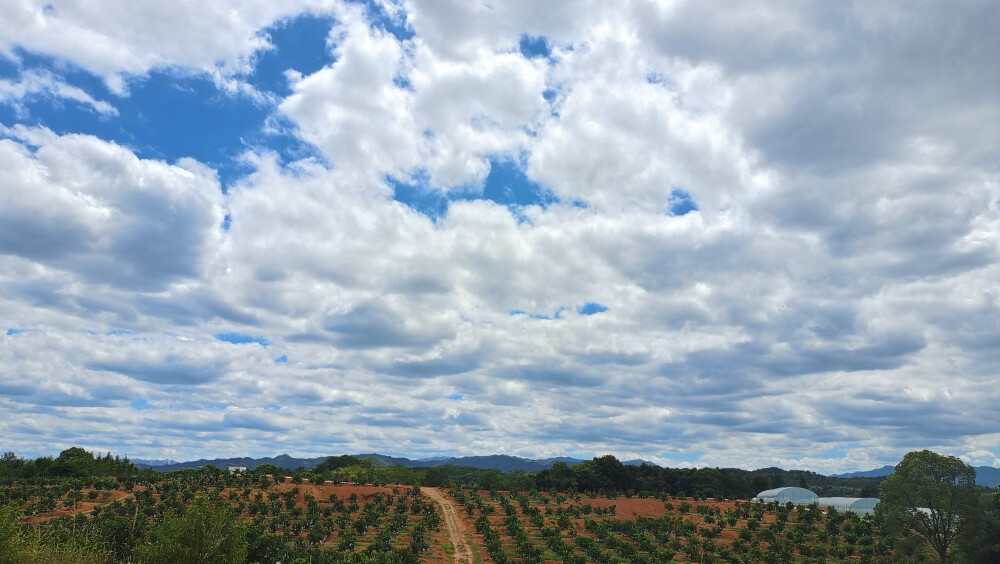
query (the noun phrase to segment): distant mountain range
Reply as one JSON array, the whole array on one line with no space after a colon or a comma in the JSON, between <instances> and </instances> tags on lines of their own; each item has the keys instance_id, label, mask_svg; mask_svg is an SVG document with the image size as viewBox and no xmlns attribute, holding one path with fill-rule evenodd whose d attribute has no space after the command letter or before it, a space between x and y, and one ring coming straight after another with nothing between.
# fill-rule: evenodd
<instances>
[{"instance_id":1,"label":"distant mountain range","mask_svg":"<svg viewBox=\"0 0 1000 564\"><path fill-rule=\"evenodd\" d=\"M174 462L166 464L148 464L133 460L134 464L140 468L150 468L162 472L211 465L224 469L230 466L243 466L251 469L262 464L271 464L277 467L292 470L300 467L311 468L323 461L328 457L308 458L297 458L284 454L275 457L251 458L245 457L218 459L201 459L193 461L179 462Z\"/></svg>"},{"instance_id":2,"label":"distant mountain range","mask_svg":"<svg viewBox=\"0 0 1000 564\"><path fill-rule=\"evenodd\" d=\"M449 465L470 467L482 469L494 469L507 472L517 469L527 472L534 472L549 468L557 462L565 462L569 467L583 462L583 460L563 457L540 459L529 459L505 455L474 456L462 457L438 457L420 460L412 460L405 458L396 458L373 453L354 455L360 458L376 457L384 465L390 466L394 465L422 468Z\"/></svg>"},{"instance_id":3,"label":"distant mountain range","mask_svg":"<svg viewBox=\"0 0 1000 564\"><path fill-rule=\"evenodd\" d=\"M373 453L353 454L358 458L376 458L380 465L422 468L447 465L462 466L484 469L495 469L506 472L517 469L527 472L534 472L549 468L557 462L565 462L569 467L583 462L583 460L565 457L541 459L528 459L503 455L456 457L439 457L417 460ZM283 454L275 457L253 458L246 457L211 459L202 459L185 462L177 462L169 461L165 464L158 464L154 461L133 460L139 468L150 468L162 472L211 465L221 468L232 466L244 466L250 469L262 464L271 464L277 467L292 470L300 467L309 469L323 461L328 457L306 458L298 458ZM641 463L636 461L629 461L624 464Z\"/></svg>"},{"instance_id":4,"label":"distant mountain range","mask_svg":"<svg viewBox=\"0 0 1000 564\"><path fill-rule=\"evenodd\" d=\"M130 459L130 461L138 466L143 467L147 467L160 466L179 463L178 462L170 459Z\"/></svg>"},{"instance_id":5,"label":"distant mountain range","mask_svg":"<svg viewBox=\"0 0 1000 564\"><path fill-rule=\"evenodd\" d=\"M435 457L416 460L373 453L352 455L361 458L376 458L382 466L398 466L417 468L424 468L448 465L469 467L481 469L495 469L504 472L519 470L526 472L534 472L550 468L557 462L563 462L570 466L575 466L585 460L567 457L560 457L540 459L530 459L504 455L453 457ZM131 461L141 468L150 468L162 472L211 465L224 469L230 466L244 466L250 469L262 464L271 464L279 468L291 470L302 468L310 469L328 457L298 458L285 454L274 457L254 458L245 457L217 459L202 459L185 462L176 462L168 460L150 460L136 459ZM976 481L979 486L996 487L1000 482L1000 469L991 467L981 466L975 468L977 474ZM887 465L877 469L830 475L839 478L870 477L886 476L893 473L895 466ZM622 461L626 465L656 464L640 459Z\"/></svg>"},{"instance_id":6,"label":"distant mountain range","mask_svg":"<svg viewBox=\"0 0 1000 564\"><path fill-rule=\"evenodd\" d=\"M640 466L644 464L652 466L659 466L653 462L640 459L633 459L631 460L622 461L623 464L629 466Z\"/></svg>"},{"instance_id":7,"label":"distant mountain range","mask_svg":"<svg viewBox=\"0 0 1000 564\"><path fill-rule=\"evenodd\" d=\"M866 471L858 471L840 474L834 474L830 477L850 478L855 477L876 477L887 476L893 473L895 467L892 465L887 465L880 468Z\"/></svg>"},{"instance_id":8,"label":"distant mountain range","mask_svg":"<svg viewBox=\"0 0 1000 564\"><path fill-rule=\"evenodd\" d=\"M575 466L585 460L566 457L560 457L541 459L529 459L505 455L454 457L435 457L416 460L373 453L354 454L357 458L376 458L380 465L422 468L449 465L471 467L481 469L495 469L504 472L515 470L534 472L550 468L557 462L563 462L569 466ZM283 454L275 457L253 458L246 457L211 459L205 459L183 462L137 459L132 461L140 468L150 468L162 472L211 465L221 468L232 466L244 466L250 469L262 464L271 464L277 467L292 470L302 467L309 469L323 461L328 457L308 458L298 458ZM656 464L640 459L622 461L626 465Z\"/></svg>"},{"instance_id":9,"label":"distant mountain range","mask_svg":"<svg viewBox=\"0 0 1000 564\"><path fill-rule=\"evenodd\" d=\"M988 487L996 487L1000 482L1000 469L986 466L973 467L976 471L976 481L977 485ZM875 477L888 476L894 472L895 467L891 465L887 465L880 468L866 471L860 471L841 474L834 474L833 477L849 478L854 477Z\"/></svg>"}]
</instances>

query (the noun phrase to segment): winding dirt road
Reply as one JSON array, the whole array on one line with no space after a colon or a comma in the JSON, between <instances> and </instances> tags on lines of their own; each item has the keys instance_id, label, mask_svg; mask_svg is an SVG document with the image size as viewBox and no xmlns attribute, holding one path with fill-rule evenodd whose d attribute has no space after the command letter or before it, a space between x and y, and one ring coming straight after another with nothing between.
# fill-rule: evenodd
<instances>
[{"instance_id":1,"label":"winding dirt road","mask_svg":"<svg viewBox=\"0 0 1000 564\"><path fill-rule=\"evenodd\" d=\"M454 562L465 564L473 564L473 553L467 541L462 521L458 516L453 502L437 488L421 487L421 493L431 498L441 506L444 514L444 520L447 526L451 542L455 549Z\"/></svg>"}]
</instances>

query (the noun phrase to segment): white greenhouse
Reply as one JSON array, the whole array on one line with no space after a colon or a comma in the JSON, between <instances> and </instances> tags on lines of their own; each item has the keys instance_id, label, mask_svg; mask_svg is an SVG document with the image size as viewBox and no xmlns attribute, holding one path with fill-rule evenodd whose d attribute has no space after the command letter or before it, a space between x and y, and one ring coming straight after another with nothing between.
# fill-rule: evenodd
<instances>
[{"instance_id":1,"label":"white greenhouse","mask_svg":"<svg viewBox=\"0 0 1000 564\"><path fill-rule=\"evenodd\" d=\"M875 505L879 502L878 498L831 497L820 497L815 500L818 505L835 509L841 512L852 512L863 515L873 514Z\"/></svg>"},{"instance_id":2,"label":"white greenhouse","mask_svg":"<svg viewBox=\"0 0 1000 564\"><path fill-rule=\"evenodd\" d=\"M817 494L810 490L798 487L782 487L761 492L752 500L756 501L769 502L775 501L781 504L789 502L795 505L807 505L816 502L818 498Z\"/></svg>"}]
</instances>

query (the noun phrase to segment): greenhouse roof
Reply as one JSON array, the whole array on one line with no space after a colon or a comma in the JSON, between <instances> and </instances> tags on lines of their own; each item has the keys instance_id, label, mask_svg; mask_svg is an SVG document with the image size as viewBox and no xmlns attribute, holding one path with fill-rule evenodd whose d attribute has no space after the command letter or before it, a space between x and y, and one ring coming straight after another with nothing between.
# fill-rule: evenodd
<instances>
[{"instance_id":1,"label":"greenhouse roof","mask_svg":"<svg viewBox=\"0 0 1000 564\"><path fill-rule=\"evenodd\" d=\"M798 487L782 487L760 492L754 499L767 500L784 500L807 499L815 499L819 496L810 490Z\"/></svg>"},{"instance_id":2,"label":"greenhouse roof","mask_svg":"<svg viewBox=\"0 0 1000 564\"><path fill-rule=\"evenodd\" d=\"M832 507L840 511L850 511L865 514L873 512L875 505L879 502L878 498L831 497L822 497L815 500L820 506Z\"/></svg>"}]
</instances>

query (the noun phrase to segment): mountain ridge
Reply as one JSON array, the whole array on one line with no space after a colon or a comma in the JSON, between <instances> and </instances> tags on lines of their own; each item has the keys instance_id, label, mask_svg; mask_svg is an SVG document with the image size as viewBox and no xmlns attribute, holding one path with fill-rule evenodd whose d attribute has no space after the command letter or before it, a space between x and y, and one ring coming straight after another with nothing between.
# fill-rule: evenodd
<instances>
[{"instance_id":1,"label":"mountain ridge","mask_svg":"<svg viewBox=\"0 0 1000 564\"><path fill-rule=\"evenodd\" d=\"M887 476L893 473L895 468L893 465L885 465L885 466L875 469L863 471L856 471L838 474L832 474L831 477L849 478L854 477L876 477Z\"/></svg>"},{"instance_id":2,"label":"mountain ridge","mask_svg":"<svg viewBox=\"0 0 1000 564\"><path fill-rule=\"evenodd\" d=\"M973 467L976 472L976 484L981 486L990 487L996 487L1000 482L1000 468L996 468L987 466L978 466ZM880 468L864 471L858 471L831 475L831 477L847 478L858 477L879 477L891 475L896 468L892 465L886 465Z\"/></svg>"},{"instance_id":3,"label":"mountain ridge","mask_svg":"<svg viewBox=\"0 0 1000 564\"><path fill-rule=\"evenodd\" d=\"M530 459L505 455L470 456L462 457L438 457L417 460L374 453L352 454L359 459L374 458L383 466L393 466L397 465L410 468L427 468L446 465L463 466L481 469L495 469L504 472L515 470L534 472L550 468L557 462L565 462L569 467L584 462L584 460L566 457L560 457L541 459ZM251 469L262 464L271 464L279 468L293 470L301 467L309 469L326 460L327 456L300 458L284 454L276 456L259 458L243 457L205 459L167 464L148 464L136 461L136 467L147 468L162 472L212 465L221 468L232 466L244 466Z\"/></svg>"}]
</instances>

